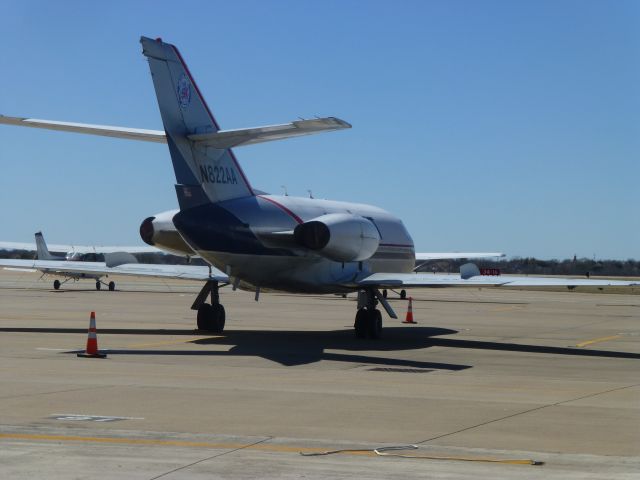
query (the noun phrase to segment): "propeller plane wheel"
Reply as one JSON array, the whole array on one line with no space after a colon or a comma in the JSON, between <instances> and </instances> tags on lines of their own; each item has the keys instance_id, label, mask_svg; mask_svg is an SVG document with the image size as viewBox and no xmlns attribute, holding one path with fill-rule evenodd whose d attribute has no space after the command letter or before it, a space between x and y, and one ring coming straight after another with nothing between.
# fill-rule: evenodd
<instances>
[{"instance_id":1,"label":"propeller plane wheel","mask_svg":"<svg viewBox=\"0 0 640 480\"><path fill-rule=\"evenodd\" d=\"M97 291L101 290L101 284L99 280L97 281L96 282L96 289Z\"/></svg>"},{"instance_id":2,"label":"propeller plane wheel","mask_svg":"<svg viewBox=\"0 0 640 480\"><path fill-rule=\"evenodd\" d=\"M400 292L400 298L403 299L403 300L407 298L407 295L406 290L402 289Z\"/></svg>"},{"instance_id":3,"label":"propeller plane wheel","mask_svg":"<svg viewBox=\"0 0 640 480\"><path fill-rule=\"evenodd\" d=\"M217 304L212 305L204 302L198 309L197 318L197 325L199 330L211 331L217 333L221 333L224 329L226 318L226 314L223 305Z\"/></svg>"},{"instance_id":4,"label":"propeller plane wheel","mask_svg":"<svg viewBox=\"0 0 640 480\"><path fill-rule=\"evenodd\" d=\"M59 290L60 286L61 286L61 282L60 281L56 279L53 283L53 286L55 290Z\"/></svg>"},{"instance_id":5,"label":"propeller plane wheel","mask_svg":"<svg viewBox=\"0 0 640 480\"><path fill-rule=\"evenodd\" d=\"M110 281L108 285L109 292L110 291L114 291L115 289L115 283L114 281Z\"/></svg>"}]
</instances>

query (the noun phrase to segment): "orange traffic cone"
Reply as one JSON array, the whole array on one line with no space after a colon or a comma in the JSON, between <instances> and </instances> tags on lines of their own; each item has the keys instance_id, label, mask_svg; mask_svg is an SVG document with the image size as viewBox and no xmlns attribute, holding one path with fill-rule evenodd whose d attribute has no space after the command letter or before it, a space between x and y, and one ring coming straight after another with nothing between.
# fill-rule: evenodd
<instances>
[{"instance_id":1,"label":"orange traffic cone","mask_svg":"<svg viewBox=\"0 0 640 480\"><path fill-rule=\"evenodd\" d=\"M99 352L97 342L96 325L95 312L92 311L90 317L90 324L88 332L88 336L86 346L86 351L83 353L78 353L77 356L79 357L94 358L104 358L108 355Z\"/></svg>"},{"instance_id":2,"label":"orange traffic cone","mask_svg":"<svg viewBox=\"0 0 640 480\"><path fill-rule=\"evenodd\" d=\"M409 302L405 320L401 323L411 324L415 324L418 322L415 322L413 318L412 303L412 297L409 297Z\"/></svg>"}]
</instances>

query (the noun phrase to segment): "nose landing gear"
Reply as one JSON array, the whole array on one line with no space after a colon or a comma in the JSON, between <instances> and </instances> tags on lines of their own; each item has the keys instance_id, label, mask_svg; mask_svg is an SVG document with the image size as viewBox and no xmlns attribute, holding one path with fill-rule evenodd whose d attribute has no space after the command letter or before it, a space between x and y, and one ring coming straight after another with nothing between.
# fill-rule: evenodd
<instances>
[{"instance_id":1,"label":"nose landing gear","mask_svg":"<svg viewBox=\"0 0 640 480\"><path fill-rule=\"evenodd\" d=\"M358 291L358 309L354 324L355 334L357 338L366 338L377 339L382 337L382 317L381 313L375 306L379 303L376 299L376 292L372 289L367 289Z\"/></svg>"},{"instance_id":2,"label":"nose landing gear","mask_svg":"<svg viewBox=\"0 0 640 480\"><path fill-rule=\"evenodd\" d=\"M364 308L358 310L354 325L356 338L368 338L377 339L382 336L382 319L381 312L376 309L371 310Z\"/></svg>"}]
</instances>

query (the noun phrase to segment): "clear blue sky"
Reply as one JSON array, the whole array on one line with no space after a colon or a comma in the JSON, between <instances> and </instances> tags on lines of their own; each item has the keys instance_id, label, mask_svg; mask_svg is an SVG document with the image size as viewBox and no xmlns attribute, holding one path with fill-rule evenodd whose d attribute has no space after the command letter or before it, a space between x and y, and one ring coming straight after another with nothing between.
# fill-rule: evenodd
<instances>
[{"instance_id":1,"label":"clear blue sky","mask_svg":"<svg viewBox=\"0 0 640 480\"><path fill-rule=\"evenodd\" d=\"M512 256L640 258L640 3L636 1L338 1L131 2L3 1L0 52L3 65L0 114L155 129L163 129L149 73L137 39L143 34L177 44L223 129L285 122L301 117L333 115L352 123L353 130L237 149L237 155L254 186L278 194L284 184L292 195L305 195L308 188L318 197L372 203L403 217L419 251L500 250ZM177 206L168 151L162 145L2 126L0 130L0 241L31 241L33 233L41 228L50 243L101 244L139 244L138 225L147 216Z\"/></svg>"}]
</instances>

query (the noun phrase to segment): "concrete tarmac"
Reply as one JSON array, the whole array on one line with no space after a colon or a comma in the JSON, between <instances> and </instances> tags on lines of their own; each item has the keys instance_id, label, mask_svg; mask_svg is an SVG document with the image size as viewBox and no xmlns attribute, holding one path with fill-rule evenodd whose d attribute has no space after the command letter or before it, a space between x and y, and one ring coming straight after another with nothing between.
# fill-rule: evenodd
<instances>
[{"instance_id":1,"label":"concrete tarmac","mask_svg":"<svg viewBox=\"0 0 640 480\"><path fill-rule=\"evenodd\" d=\"M222 289L221 294L227 313L227 328L221 336L195 330L195 312L188 310L199 289L198 283L116 278L118 292L95 291L93 281L69 283L54 292L51 279L38 281L39 274L0 270L0 478L186 478L622 478L640 478L640 299L636 288L627 294L605 294L449 288L412 291L416 326L385 318L384 340L357 340L353 336L354 297L263 294L257 304L250 293ZM109 355L105 360L77 358L75 354L85 346L90 311L96 311L99 347ZM419 448L387 452L422 458L375 455L372 448L413 444ZM395 298L391 303L404 318L406 302ZM357 450L321 456L299 455L341 449Z\"/></svg>"}]
</instances>

